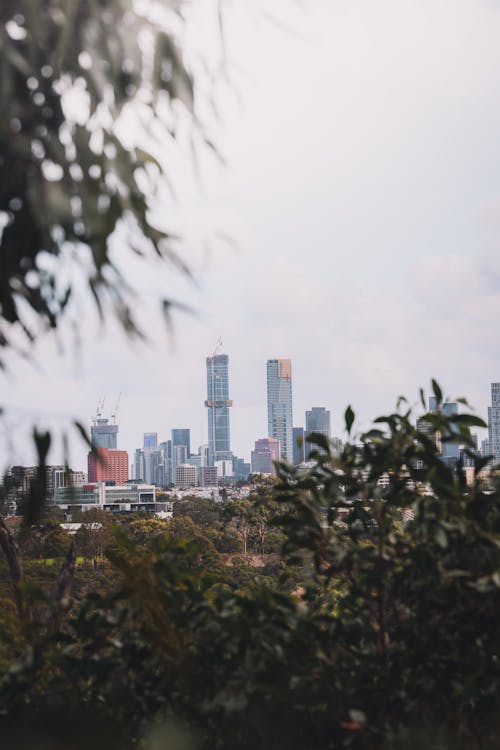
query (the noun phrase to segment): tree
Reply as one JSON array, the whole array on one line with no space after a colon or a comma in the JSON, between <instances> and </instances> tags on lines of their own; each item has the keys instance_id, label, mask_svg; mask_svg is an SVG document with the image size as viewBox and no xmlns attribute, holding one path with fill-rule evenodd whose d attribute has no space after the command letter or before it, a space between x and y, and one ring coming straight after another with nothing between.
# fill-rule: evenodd
<instances>
[{"instance_id":1,"label":"tree","mask_svg":"<svg viewBox=\"0 0 500 750\"><path fill-rule=\"evenodd\" d=\"M188 270L176 252L168 230L153 223L150 201L164 169L151 147L155 138L147 131L151 123L162 126L164 138L174 137L179 114L201 133L196 105L198 88L188 69L174 29L185 22L183 0L156 0L140 11L132 0L88 0L79 3L68 0L6 0L0 7L0 62L3 116L0 125L0 346L12 346L14 328L23 330L27 342L34 340L43 328L55 328L69 309L76 287L74 274L85 281L102 318L110 308L128 333L139 333L120 270L110 254L110 241L122 223L127 225L126 241L131 249L147 259L149 249L184 272ZM131 126L141 133L133 143L128 136ZM59 273L70 262L74 273ZM163 311L168 311L170 300L162 300Z\"/></svg>"},{"instance_id":2,"label":"tree","mask_svg":"<svg viewBox=\"0 0 500 750\"><path fill-rule=\"evenodd\" d=\"M171 520L168 533L154 538L147 549L121 532L110 558L115 572L111 590L95 591L73 610L61 633L41 631L26 647L28 658L14 658L0 684L2 738L26 730L42 725L60 733L62 747L84 720L86 730L109 748L132 748L171 715L189 726L200 749L245 750L256 747L298 750L412 750L417 747L435 747L441 750L494 750L498 743L500 670L498 662L500 587L500 500L496 486L485 490L479 476L487 461L474 453L469 427L484 424L471 414L424 416L447 439L461 439L474 463L475 480L467 486L460 461L454 470L442 461L431 438L416 428L410 409L401 406L395 412L377 419L372 430L352 436L353 410L346 411L346 428L351 437L338 456L322 435L316 438L315 464L305 472L281 463L272 497L280 508L272 523L284 532L280 586L257 576L249 566L235 566L236 587L230 584L230 567L219 568L208 546L203 552L196 536L204 532L186 516ZM252 503L237 511L247 523ZM65 721L47 721L55 713Z\"/></svg>"}]
</instances>

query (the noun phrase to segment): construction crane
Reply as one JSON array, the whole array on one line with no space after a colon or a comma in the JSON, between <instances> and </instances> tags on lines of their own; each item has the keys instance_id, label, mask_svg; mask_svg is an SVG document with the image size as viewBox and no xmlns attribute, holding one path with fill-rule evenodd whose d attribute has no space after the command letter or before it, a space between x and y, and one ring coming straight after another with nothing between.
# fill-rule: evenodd
<instances>
[{"instance_id":1,"label":"construction crane","mask_svg":"<svg viewBox=\"0 0 500 750\"><path fill-rule=\"evenodd\" d=\"M95 416L93 420L95 423L101 417L103 410L105 400L105 396L100 396L98 399Z\"/></svg>"},{"instance_id":2,"label":"construction crane","mask_svg":"<svg viewBox=\"0 0 500 750\"><path fill-rule=\"evenodd\" d=\"M111 417L112 423L115 424L116 417L119 405L121 400L122 392L120 392L117 401L116 405L113 412L112 411Z\"/></svg>"},{"instance_id":3,"label":"construction crane","mask_svg":"<svg viewBox=\"0 0 500 750\"><path fill-rule=\"evenodd\" d=\"M212 357L215 357L220 349L222 348L222 337L219 337L217 341L216 346L213 353Z\"/></svg>"}]
</instances>

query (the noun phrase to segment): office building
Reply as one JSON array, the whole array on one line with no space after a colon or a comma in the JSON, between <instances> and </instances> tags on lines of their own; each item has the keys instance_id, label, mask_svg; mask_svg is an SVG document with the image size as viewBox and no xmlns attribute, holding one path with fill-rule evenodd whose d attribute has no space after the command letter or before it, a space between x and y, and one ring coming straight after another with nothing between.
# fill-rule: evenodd
<instances>
[{"instance_id":1,"label":"office building","mask_svg":"<svg viewBox=\"0 0 500 750\"><path fill-rule=\"evenodd\" d=\"M242 480L247 480L251 472L251 464L247 462L242 458L236 457L238 456L233 456L233 476L235 481Z\"/></svg>"},{"instance_id":2,"label":"office building","mask_svg":"<svg viewBox=\"0 0 500 750\"><path fill-rule=\"evenodd\" d=\"M119 450L111 450L102 448L97 451L98 455L91 452L88 455L88 483L101 482L113 482L119 485L128 482L128 455L127 451Z\"/></svg>"},{"instance_id":3,"label":"office building","mask_svg":"<svg viewBox=\"0 0 500 750\"><path fill-rule=\"evenodd\" d=\"M172 441L168 440L160 443L160 450L162 454L163 460L163 473L164 485L168 485L173 483L172 452Z\"/></svg>"},{"instance_id":4,"label":"office building","mask_svg":"<svg viewBox=\"0 0 500 750\"><path fill-rule=\"evenodd\" d=\"M255 441L255 447L251 454L251 473L276 474L274 462L280 460L280 444L278 438L264 438Z\"/></svg>"},{"instance_id":5,"label":"office building","mask_svg":"<svg viewBox=\"0 0 500 750\"><path fill-rule=\"evenodd\" d=\"M281 459L289 462L293 462L293 428L292 405L292 386L291 363L290 359L272 359L267 361L267 400L268 422L268 437L279 440Z\"/></svg>"},{"instance_id":6,"label":"office building","mask_svg":"<svg viewBox=\"0 0 500 750\"><path fill-rule=\"evenodd\" d=\"M190 429L186 428L178 428L172 429L171 436L172 450L174 453L174 449L179 446L184 446L186 449L186 457L189 457L191 455L190 444Z\"/></svg>"},{"instance_id":7,"label":"office building","mask_svg":"<svg viewBox=\"0 0 500 750\"><path fill-rule=\"evenodd\" d=\"M488 442L487 446L488 454L493 456L495 462L500 462L500 382L491 383L491 406L488 407Z\"/></svg>"},{"instance_id":8,"label":"office building","mask_svg":"<svg viewBox=\"0 0 500 750\"><path fill-rule=\"evenodd\" d=\"M143 449L156 449L158 446L158 434L150 432L151 433L144 433L143 438Z\"/></svg>"},{"instance_id":9,"label":"office building","mask_svg":"<svg viewBox=\"0 0 500 750\"><path fill-rule=\"evenodd\" d=\"M293 464L296 466L304 461L304 429L301 427L293 427Z\"/></svg>"},{"instance_id":10,"label":"office building","mask_svg":"<svg viewBox=\"0 0 500 750\"><path fill-rule=\"evenodd\" d=\"M163 463L161 450L156 449L144 449L144 480L146 484L153 484L161 487L164 483L163 472Z\"/></svg>"},{"instance_id":11,"label":"office building","mask_svg":"<svg viewBox=\"0 0 500 750\"><path fill-rule=\"evenodd\" d=\"M312 407L305 415L305 433L306 437L312 433L319 433L330 439L331 432L330 415L330 411L323 407ZM306 441L305 455L307 460L309 458L311 450L317 450L318 447Z\"/></svg>"},{"instance_id":12,"label":"office building","mask_svg":"<svg viewBox=\"0 0 500 750\"><path fill-rule=\"evenodd\" d=\"M145 474L144 457L144 453L142 449L136 449L134 455L133 474L133 478L137 481L144 481Z\"/></svg>"},{"instance_id":13,"label":"office building","mask_svg":"<svg viewBox=\"0 0 500 750\"><path fill-rule=\"evenodd\" d=\"M229 397L228 354L216 354L206 358L207 382L207 398L205 402L208 415L208 430L209 466L220 460L231 460L230 437L230 409L234 403Z\"/></svg>"}]
</instances>

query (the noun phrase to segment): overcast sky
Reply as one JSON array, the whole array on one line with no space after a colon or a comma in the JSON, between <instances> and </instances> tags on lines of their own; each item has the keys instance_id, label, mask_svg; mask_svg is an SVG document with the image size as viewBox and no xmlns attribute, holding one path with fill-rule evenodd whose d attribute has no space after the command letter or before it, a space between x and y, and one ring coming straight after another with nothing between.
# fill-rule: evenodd
<instances>
[{"instance_id":1,"label":"overcast sky","mask_svg":"<svg viewBox=\"0 0 500 750\"><path fill-rule=\"evenodd\" d=\"M173 427L191 427L193 447L207 440L205 359L221 336L230 361L231 428L233 452L248 459L255 439L266 435L266 359L283 356L292 359L294 424L304 425L304 411L314 405L331 409L333 433L341 435L343 410L351 402L363 426L405 394L416 400L419 386L436 377L451 397L466 395L485 416L490 382L500 380L499 334L500 295L500 5L490 0L312 0L299 7L279 0L276 13L296 31L283 31L233 1L227 17L226 44L236 84L217 89L220 123L214 130L227 165L202 157L200 185L187 158L171 157L179 195L177 202L165 199L165 221L183 233L182 255L195 271L196 286L154 262L141 269L118 243L115 254L142 293L137 304L150 336L150 345L130 345L111 323L105 332L87 315L78 355L66 347L62 354L49 336L36 348L36 365L12 360L10 375L3 375L3 403L8 405L6 436L18 435L4 456L6 463L31 461L24 434L33 419L61 428L72 415L89 424L99 396L106 395L106 412L121 392L119 446L130 451L142 444L142 432L156 431L165 440ZM159 293L193 304L197 314L175 316L173 336L169 339L153 307ZM198 17L189 31L200 49L214 42ZM71 442L74 468L85 468L85 449L75 441ZM219 232L232 236L235 245L216 240ZM58 448L49 460L61 460Z\"/></svg>"}]
</instances>

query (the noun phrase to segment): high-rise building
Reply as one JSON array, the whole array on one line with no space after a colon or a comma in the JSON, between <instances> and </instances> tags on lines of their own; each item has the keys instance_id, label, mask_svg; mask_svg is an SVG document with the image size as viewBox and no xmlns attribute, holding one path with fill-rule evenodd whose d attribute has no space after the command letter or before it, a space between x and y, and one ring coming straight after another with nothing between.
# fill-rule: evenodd
<instances>
[{"instance_id":1,"label":"high-rise building","mask_svg":"<svg viewBox=\"0 0 500 750\"><path fill-rule=\"evenodd\" d=\"M273 437L260 439L255 441L255 447L251 454L251 469L253 473L275 474L274 462L280 460L280 443L278 439Z\"/></svg>"},{"instance_id":2,"label":"high-rise building","mask_svg":"<svg viewBox=\"0 0 500 750\"><path fill-rule=\"evenodd\" d=\"M127 451L121 450L110 450L105 448L97 449L98 456L91 452L88 455L88 479L89 483L104 481L114 482L117 484L125 484L128 480L128 455Z\"/></svg>"},{"instance_id":3,"label":"high-rise building","mask_svg":"<svg viewBox=\"0 0 500 750\"><path fill-rule=\"evenodd\" d=\"M281 459L289 462L293 462L293 429L292 406L292 388L291 361L287 359L272 359L267 361L267 399L268 421L268 437L280 440Z\"/></svg>"},{"instance_id":4,"label":"high-rise building","mask_svg":"<svg viewBox=\"0 0 500 750\"><path fill-rule=\"evenodd\" d=\"M134 465L133 478L137 481L144 481L145 474L144 459L144 453L142 449L136 449L134 456Z\"/></svg>"},{"instance_id":5,"label":"high-rise building","mask_svg":"<svg viewBox=\"0 0 500 750\"><path fill-rule=\"evenodd\" d=\"M172 441L168 440L160 443L160 449L162 453L163 459L163 484L167 485L173 483L172 453Z\"/></svg>"},{"instance_id":6,"label":"high-rise building","mask_svg":"<svg viewBox=\"0 0 500 750\"><path fill-rule=\"evenodd\" d=\"M164 484L163 466L162 455L161 451L157 449L144 449L144 481L148 484L153 484L160 486Z\"/></svg>"},{"instance_id":7,"label":"high-rise building","mask_svg":"<svg viewBox=\"0 0 500 750\"><path fill-rule=\"evenodd\" d=\"M455 466L459 458L460 451L458 439L449 441L443 442L441 438L441 434L437 431L436 436L436 443L439 451L444 462L451 466ZM445 416L452 416L458 414L458 404L455 402L445 402L440 407L441 413ZM436 397L432 396L429 399L429 411L435 413L438 409ZM458 433L458 429L453 430Z\"/></svg>"},{"instance_id":8,"label":"high-rise building","mask_svg":"<svg viewBox=\"0 0 500 750\"><path fill-rule=\"evenodd\" d=\"M199 446L198 452L201 458L201 466L209 466L209 448L208 444L203 444Z\"/></svg>"},{"instance_id":9,"label":"high-rise building","mask_svg":"<svg viewBox=\"0 0 500 750\"><path fill-rule=\"evenodd\" d=\"M98 416L94 420L91 426L91 438L93 445L97 448L103 448L111 450L117 450L117 441L118 425L111 423L109 419Z\"/></svg>"},{"instance_id":10,"label":"high-rise building","mask_svg":"<svg viewBox=\"0 0 500 750\"><path fill-rule=\"evenodd\" d=\"M191 456L190 443L190 428L177 428L172 430L171 434L172 450L173 450L178 446L185 446L186 448L187 457Z\"/></svg>"},{"instance_id":11,"label":"high-rise building","mask_svg":"<svg viewBox=\"0 0 500 750\"><path fill-rule=\"evenodd\" d=\"M216 461L225 460L231 460L230 437L230 408L234 404L229 397L228 363L229 359L227 354L216 354L206 358L207 380L207 398L205 402L208 414L208 430L209 464L214 465Z\"/></svg>"},{"instance_id":12,"label":"high-rise building","mask_svg":"<svg viewBox=\"0 0 500 750\"><path fill-rule=\"evenodd\" d=\"M143 445L144 449L156 449L158 446L158 434L151 432L149 433L144 433L143 438Z\"/></svg>"},{"instance_id":13,"label":"high-rise building","mask_svg":"<svg viewBox=\"0 0 500 750\"><path fill-rule=\"evenodd\" d=\"M300 427L293 427L293 464L296 466L304 461L304 428Z\"/></svg>"},{"instance_id":14,"label":"high-rise building","mask_svg":"<svg viewBox=\"0 0 500 750\"><path fill-rule=\"evenodd\" d=\"M492 405L488 409L488 444L487 446L488 454L493 456L496 462L500 461L500 382L491 383L491 397Z\"/></svg>"},{"instance_id":15,"label":"high-rise building","mask_svg":"<svg viewBox=\"0 0 500 750\"><path fill-rule=\"evenodd\" d=\"M323 435L329 439L331 434L330 415L330 411L323 407L312 407L310 411L306 411L305 418L305 431L306 437L312 433L318 433ZM306 448L306 458L309 458L311 450L318 448L307 441Z\"/></svg>"}]
</instances>

